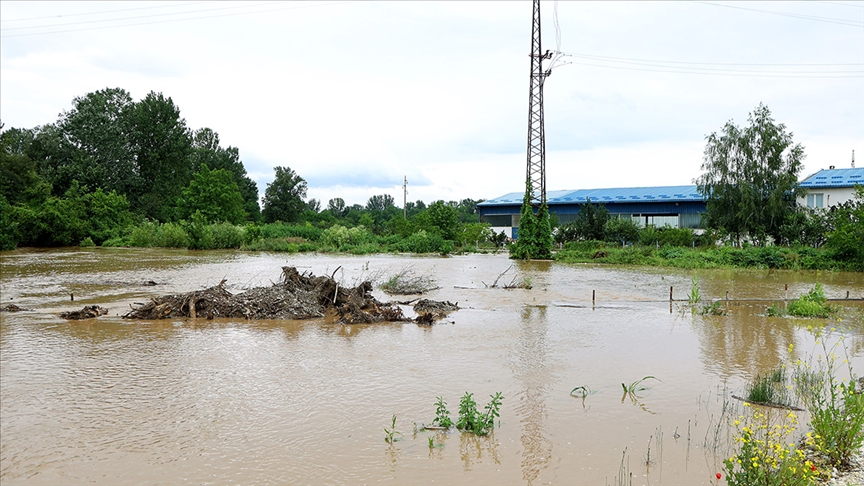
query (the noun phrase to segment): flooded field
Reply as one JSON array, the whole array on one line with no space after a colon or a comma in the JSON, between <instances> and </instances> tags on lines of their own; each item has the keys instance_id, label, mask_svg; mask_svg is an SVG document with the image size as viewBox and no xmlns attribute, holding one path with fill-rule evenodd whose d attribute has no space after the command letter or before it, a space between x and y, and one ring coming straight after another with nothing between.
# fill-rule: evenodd
<instances>
[{"instance_id":1,"label":"flooded field","mask_svg":"<svg viewBox=\"0 0 864 486\"><path fill-rule=\"evenodd\" d=\"M503 254L448 257L294 255L259 253L77 248L44 251L24 250L2 253L2 305L14 303L31 311L0 314L0 482L4 484L345 484L612 485L631 484L674 485L713 484L727 452L728 430L717 422L750 377L821 350L808 326L834 328L832 339L845 338L844 345L855 372L864 375L864 324L861 301L844 303L839 318L816 321L765 316L770 299L796 297L821 282L828 298L864 298L864 274L761 271L698 271L511 262ZM440 288L427 297L458 302L462 309L430 327L407 322L344 326L324 319L301 321L188 320L134 321L119 318L133 305L159 295L202 289L227 279L226 288L233 293L275 282L286 264L353 284L411 267L415 273L432 275ZM500 423L489 437L413 430L434 419L436 397L443 396L455 420L461 395L472 391L482 407L495 392L504 392ZM693 314L685 303L696 275L703 300L732 298L726 317ZM109 308L107 317L67 322L55 314L91 304ZM510 273L530 280L532 289L485 288L512 264ZM649 375L648 390L622 397L622 386ZM403 439L390 446L383 439L394 413ZM581 385L596 392L583 399L569 394ZM376 289L378 300L405 300L390 297Z\"/></svg>"}]
</instances>

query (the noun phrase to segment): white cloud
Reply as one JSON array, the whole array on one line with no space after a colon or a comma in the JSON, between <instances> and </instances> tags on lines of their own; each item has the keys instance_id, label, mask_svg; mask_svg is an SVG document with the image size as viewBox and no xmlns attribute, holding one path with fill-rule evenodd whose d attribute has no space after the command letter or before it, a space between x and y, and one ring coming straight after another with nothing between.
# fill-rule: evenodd
<instances>
[{"instance_id":1,"label":"white cloud","mask_svg":"<svg viewBox=\"0 0 864 486\"><path fill-rule=\"evenodd\" d=\"M527 2L283 2L260 4L241 2L199 2L189 5L167 2L1 2L0 116L7 127L28 127L55 122L58 113L71 107L72 98L106 87L123 87L139 100L152 90L173 98L190 128L209 127L219 132L223 145L236 146L262 194L277 165L289 166L311 182L309 195L325 202L334 196L362 204L373 194L388 193L401 203L401 177L409 176L409 200L487 198L522 189L526 146L531 4ZM864 2L757 2L722 4L752 11L691 2L559 2L558 9L562 51L642 61L609 62L573 57L574 64L557 68L546 84L548 189L683 184L698 176L705 136L731 119L742 125L755 105L763 101L807 149L806 172L848 160L853 149L864 155L864 28L824 22L813 17L864 22ZM753 77L761 70L788 72L852 70L860 77L840 78ZM544 48L556 48L552 2L543 2ZM745 70L742 76L674 73L695 67ZM708 64L680 64L684 69L659 69L644 59ZM14 34L77 29L81 31L18 37ZM25 30L8 29L49 24L66 26ZM851 66L801 66L822 63L858 63ZM172 21L179 10L196 20Z\"/></svg>"}]
</instances>

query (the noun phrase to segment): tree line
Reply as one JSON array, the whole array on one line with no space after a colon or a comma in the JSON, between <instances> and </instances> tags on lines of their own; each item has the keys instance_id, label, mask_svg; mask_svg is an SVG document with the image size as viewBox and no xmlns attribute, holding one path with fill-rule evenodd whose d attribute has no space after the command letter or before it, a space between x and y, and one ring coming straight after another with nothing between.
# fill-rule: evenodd
<instances>
[{"instance_id":1,"label":"tree line","mask_svg":"<svg viewBox=\"0 0 864 486\"><path fill-rule=\"evenodd\" d=\"M71 109L61 112L54 123L28 128L0 129L0 249L22 246L63 246L128 240L134 229L170 224L193 236L199 226L225 223L237 226L269 224L313 225L319 228L363 226L373 234L409 236L421 230L438 235L444 240L456 241L463 235L466 225L479 225L476 206L479 200L437 201L427 206L423 201L409 202L406 208L397 208L391 195L373 195L365 205L348 205L340 198L332 198L323 209L321 201L307 198L307 182L288 166L275 167L275 179L265 189L260 207L258 186L247 174L237 147L222 146L218 133L210 128L190 129L173 99L153 91L137 102L123 88L108 88L74 98ZM468 229L481 241L486 238L482 225Z\"/></svg>"}]
</instances>

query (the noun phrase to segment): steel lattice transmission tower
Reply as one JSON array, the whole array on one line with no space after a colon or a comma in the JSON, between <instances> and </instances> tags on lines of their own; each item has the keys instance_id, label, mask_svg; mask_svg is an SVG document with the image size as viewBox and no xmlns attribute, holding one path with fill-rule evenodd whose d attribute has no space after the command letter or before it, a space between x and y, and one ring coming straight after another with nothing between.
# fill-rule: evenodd
<instances>
[{"instance_id":1,"label":"steel lattice transmission tower","mask_svg":"<svg viewBox=\"0 0 864 486\"><path fill-rule=\"evenodd\" d=\"M541 47L541 31L540 0L533 0L533 7L531 69L529 105L526 182L530 180L532 187L532 203L539 204L546 202L545 151L544 111L543 106L543 86L545 78L551 74L551 69L544 71L542 60L552 59L552 53L548 51L543 55Z\"/></svg>"}]
</instances>

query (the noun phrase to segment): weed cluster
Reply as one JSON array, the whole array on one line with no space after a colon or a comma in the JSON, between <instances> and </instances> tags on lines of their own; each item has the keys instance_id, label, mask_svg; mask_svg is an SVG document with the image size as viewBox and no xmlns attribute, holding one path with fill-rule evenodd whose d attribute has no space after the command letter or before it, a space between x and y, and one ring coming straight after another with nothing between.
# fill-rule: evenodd
<instances>
[{"instance_id":1,"label":"weed cluster","mask_svg":"<svg viewBox=\"0 0 864 486\"><path fill-rule=\"evenodd\" d=\"M459 417L455 425L459 430L473 433L480 436L488 435L494 428L494 420L500 416L499 412L503 396L501 392L491 395L491 400L484 408L483 412L479 411L472 393L466 392L460 401L459 412ZM442 397L437 397L436 408L436 417L433 423L440 427L448 428L453 425L449 412Z\"/></svg>"},{"instance_id":2,"label":"weed cluster","mask_svg":"<svg viewBox=\"0 0 864 486\"><path fill-rule=\"evenodd\" d=\"M813 485L818 474L818 468L806 456L805 451L789 441L789 436L795 432L798 422L794 412L778 413L778 420L773 420L769 415L754 410L748 420L743 414L733 424L737 429L736 443L740 445L739 451L724 461L724 466L727 482L730 486L751 486L755 485L774 486L784 486ZM807 446L814 446L813 434L809 433L803 442ZM749 403L745 403L745 407L749 407Z\"/></svg>"},{"instance_id":3,"label":"weed cluster","mask_svg":"<svg viewBox=\"0 0 864 486\"><path fill-rule=\"evenodd\" d=\"M849 382L843 382L836 377L839 359L834 351L842 340L829 350L824 339L819 339L824 353L824 362L820 362L816 370L808 363L798 361L794 379L795 388L810 414L810 425L816 435L817 450L826 455L832 466L847 467L852 456L864 442L864 395L861 390L856 390L853 372L847 358L842 362L848 366Z\"/></svg>"},{"instance_id":4,"label":"weed cluster","mask_svg":"<svg viewBox=\"0 0 864 486\"><path fill-rule=\"evenodd\" d=\"M395 430L396 421L396 417L395 413L392 417L392 419L390 427L384 427L385 435L385 442L392 444L399 439L395 436L403 437L403 434Z\"/></svg>"},{"instance_id":5,"label":"weed cluster","mask_svg":"<svg viewBox=\"0 0 864 486\"><path fill-rule=\"evenodd\" d=\"M389 277L385 282L380 285L381 289L391 295L403 295L422 294L438 288L433 278L428 275L416 275L411 268L403 268L403 269Z\"/></svg>"}]
</instances>

